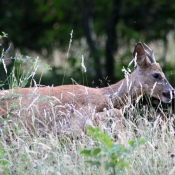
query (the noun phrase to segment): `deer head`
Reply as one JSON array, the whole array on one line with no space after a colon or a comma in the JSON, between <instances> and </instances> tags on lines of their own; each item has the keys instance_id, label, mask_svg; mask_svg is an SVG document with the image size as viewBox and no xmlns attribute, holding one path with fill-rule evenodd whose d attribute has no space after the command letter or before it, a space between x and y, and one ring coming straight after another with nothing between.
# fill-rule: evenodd
<instances>
[{"instance_id":1,"label":"deer head","mask_svg":"<svg viewBox=\"0 0 175 175\"><path fill-rule=\"evenodd\" d=\"M137 43L134 50L133 55L137 64L136 73L136 78L140 85L143 91L144 92L154 97L159 99L163 102L166 103L170 103L174 95L174 90L166 78L161 68L158 63L157 64L154 56L154 52L145 44L141 45L143 44L139 42L140 43Z\"/></svg>"}]
</instances>

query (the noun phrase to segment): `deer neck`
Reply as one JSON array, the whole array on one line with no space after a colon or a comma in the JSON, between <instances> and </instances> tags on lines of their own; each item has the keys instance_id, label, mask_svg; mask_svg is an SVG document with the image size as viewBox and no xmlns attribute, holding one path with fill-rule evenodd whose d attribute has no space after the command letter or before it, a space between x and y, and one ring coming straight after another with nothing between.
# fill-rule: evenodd
<instances>
[{"instance_id":1,"label":"deer neck","mask_svg":"<svg viewBox=\"0 0 175 175\"><path fill-rule=\"evenodd\" d=\"M101 89L102 93L102 94L106 96L110 102L112 102L113 107L120 109L124 107L126 105L134 100L135 100L142 95L142 87L137 78L137 73L135 70L133 73L127 76L126 77L126 78L122 80L117 83Z\"/></svg>"}]
</instances>

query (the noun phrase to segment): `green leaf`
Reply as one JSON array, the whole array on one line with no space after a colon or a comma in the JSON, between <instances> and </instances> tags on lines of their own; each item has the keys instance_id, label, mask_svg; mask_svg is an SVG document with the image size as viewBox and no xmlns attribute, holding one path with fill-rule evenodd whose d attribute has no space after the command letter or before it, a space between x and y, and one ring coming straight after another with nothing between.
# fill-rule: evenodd
<instances>
[{"instance_id":1,"label":"green leaf","mask_svg":"<svg viewBox=\"0 0 175 175\"><path fill-rule=\"evenodd\" d=\"M0 159L2 159L6 154L3 146L0 146Z\"/></svg>"},{"instance_id":2,"label":"green leaf","mask_svg":"<svg viewBox=\"0 0 175 175\"><path fill-rule=\"evenodd\" d=\"M0 163L1 165L5 165L9 164L9 161L5 159L0 159Z\"/></svg>"},{"instance_id":3,"label":"green leaf","mask_svg":"<svg viewBox=\"0 0 175 175\"><path fill-rule=\"evenodd\" d=\"M133 147L135 145L135 141L134 140L130 140L128 141L129 145Z\"/></svg>"},{"instance_id":4,"label":"green leaf","mask_svg":"<svg viewBox=\"0 0 175 175\"><path fill-rule=\"evenodd\" d=\"M92 155L96 156L98 154L102 151L101 150L100 148L96 148L92 151Z\"/></svg>"},{"instance_id":5,"label":"green leaf","mask_svg":"<svg viewBox=\"0 0 175 175\"><path fill-rule=\"evenodd\" d=\"M85 155L86 156L91 156L91 157L95 156L101 152L101 149L100 148L96 148L94 149L85 149L81 151L80 152L80 153Z\"/></svg>"},{"instance_id":6,"label":"green leaf","mask_svg":"<svg viewBox=\"0 0 175 175\"><path fill-rule=\"evenodd\" d=\"M139 138L138 141L139 146L141 144L142 144L146 143L148 140L144 138Z\"/></svg>"},{"instance_id":7,"label":"green leaf","mask_svg":"<svg viewBox=\"0 0 175 175\"><path fill-rule=\"evenodd\" d=\"M143 144L147 142L147 139L143 138L140 138L135 141L133 140L129 140L128 142L131 147L133 147L137 146L141 144Z\"/></svg>"},{"instance_id":8,"label":"green leaf","mask_svg":"<svg viewBox=\"0 0 175 175\"><path fill-rule=\"evenodd\" d=\"M114 144L114 143L111 138L110 136L105 133L102 132L98 127L94 128L92 127L88 127L87 130L88 135L92 136L92 137L94 140L99 142L99 143L104 145L108 147L112 147Z\"/></svg>"},{"instance_id":9,"label":"green leaf","mask_svg":"<svg viewBox=\"0 0 175 175\"><path fill-rule=\"evenodd\" d=\"M91 156L91 150L89 149L85 149L81 151L80 152L80 153L86 156Z\"/></svg>"}]
</instances>

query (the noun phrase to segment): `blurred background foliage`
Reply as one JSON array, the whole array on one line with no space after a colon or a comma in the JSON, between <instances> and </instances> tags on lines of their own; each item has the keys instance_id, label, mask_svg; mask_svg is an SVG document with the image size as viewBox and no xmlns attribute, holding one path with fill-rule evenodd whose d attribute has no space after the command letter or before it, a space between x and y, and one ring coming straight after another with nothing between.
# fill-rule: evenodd
<instances>
[{"instance_id":1,"label":"blurred background foliage","mask_svg":"<svg viewBox=\"0 0 175 175\"><path fill-rule=\"evenodd\" d=\"M9 44L12 43L12 45L9 57L19 54L33 56L39 55L42 61L52 67L52 70L47 71L42 77L41 84L50 85L55 85L68 84L72 83L71 78L79 83L90 86L105 86L109 83L113 83L123 78L123 74L122 70L123 66L127 67L132 58L132 53L135 43L139 41L147 43L155 52L156 58L161 64L165 73L173 86L175 86L174 75L175 73L174 68L175 64L174 57L175 53L173 48L175 39L175 0L145 0L141 1L137 0L71 0L67 1L63 0L27 0L23 1L19 0L0 0L0 30L8 34L8 38L4 38L0 40L1 50L8 48ZM2 64L0 66L0 81L4 80L6 76ZM84 60L87 72L84 73L81 66L82 55L84 56ZM10 70L14 62L8 64L8 70ZM41 75L37 75L35 80L39 81ZM71 45L69 53L68 51L69 45ZM70 35L73 30L73 36Z\"/></svg>"}]
</instances>

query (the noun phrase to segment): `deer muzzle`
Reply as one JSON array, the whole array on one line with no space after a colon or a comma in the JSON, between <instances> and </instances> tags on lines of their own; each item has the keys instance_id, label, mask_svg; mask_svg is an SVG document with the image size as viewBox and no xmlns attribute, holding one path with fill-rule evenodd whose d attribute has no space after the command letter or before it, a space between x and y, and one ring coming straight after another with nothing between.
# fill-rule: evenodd
<instances>
[{"instance_id":1,"label":"deer muzzle","mask_svg":"<svg viewBox=\"0 0 175 175\"><path fill-rule=\"evenodd\" d=\"M162 101L165 103L170 103L171 102L174 97L175 99L175 90L173 89L174 90L170 90L162 93Z\"/></svg>"}]
</instances>

